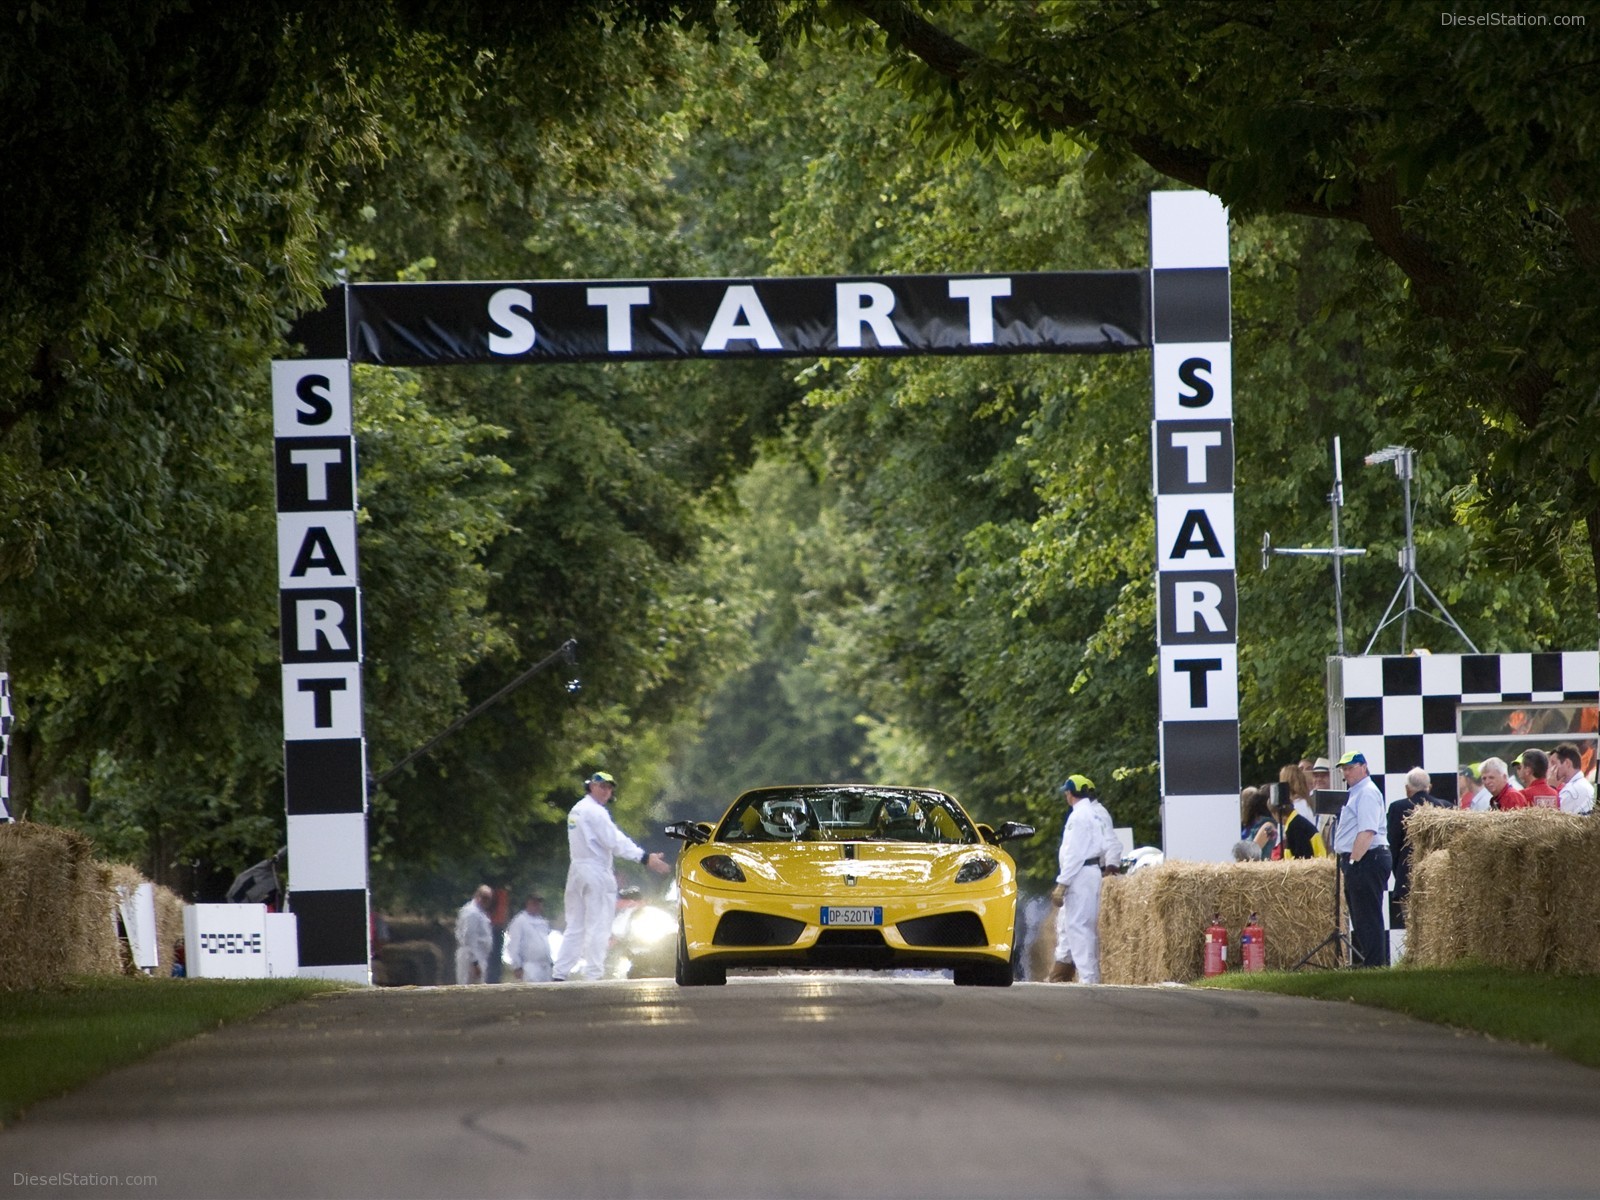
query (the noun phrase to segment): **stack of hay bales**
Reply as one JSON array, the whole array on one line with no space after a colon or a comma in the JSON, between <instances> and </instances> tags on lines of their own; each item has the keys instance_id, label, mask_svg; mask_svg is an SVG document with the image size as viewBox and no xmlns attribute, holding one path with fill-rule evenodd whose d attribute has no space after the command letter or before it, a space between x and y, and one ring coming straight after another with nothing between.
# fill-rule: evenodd
<instances>
[{"instance_id":1,"label":"stack of hay bales","mask_svg":"<svg viewBox=\"0 0 1600 1200\"><path fill-rule=\"evenodd\" d=\"M1102 982L1138 984L1193 981L1204 973L1204 931L1219 912L1230 933L1229 966L1237 969L1240 931L1254 913L1265 930L1267 970L1287 969L1295 965L1333 931L1333 859L1325 859L1225 864L1170 862L1106 880L1103 886L1100 925Z\"/></svg>"},{"instance_id":2,"label":"stack of hay bales","mask_svg":"<svg viewBox=\"0 0 1600 1200\"><path fill-rule=\"evenodd\" d=\"M0 991L56 985L73 974L119 973L121 965L111 914L113 899L109 867L94 860L92 842L80 833L31 823L16 823L0 827Z\"/></svg>"},{"instance_id":3,"label":"stack of hay bales","mask_svg":"<svg viewBox=\"0 0 1600 1200\"><path fill-rule=\"evenodd\" d=\"M146 881L136 870L95 861L93 843L79 832L23 821L0 827L0 991L53 987L78 974L119 974L129 969L116 933L116 884L136 886ZM182 901L167 888L156 888L157 929L164 971L170 970L172 947L182 929Z\"/></svg>"},{"instance_id":4,"label":"stack of hay bales","mask_svg":"<svg viewBox=\"0 0 1600 1200\"><path fill-rule=\"evenodd\" d=\"M1428 807L1414 811L1406 826L1414 860L1407 918L1407 964L1436 967L1471 960L1514 969L1563 973L1600 973L1600 820L1540 808L1501 813L1478 813Z\"/></svg>"}]
</instances>

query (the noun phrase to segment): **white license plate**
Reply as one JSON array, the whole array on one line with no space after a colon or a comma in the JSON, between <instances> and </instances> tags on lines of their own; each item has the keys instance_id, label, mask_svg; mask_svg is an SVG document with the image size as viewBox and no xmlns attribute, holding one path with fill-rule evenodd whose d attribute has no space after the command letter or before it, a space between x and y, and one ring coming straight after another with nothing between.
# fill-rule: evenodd
<instances>
[{"instance_id":1,"label":"white license plate","mask_svg":"<svg viewBox=\"0 0 1600 1200\"><path fill-rule=\"evenodd\" d=\"M824 906L821 911L821 924L825 926L880 926L882 922L882 907L860 906L843 907L839 906Z\"/></svg>"}]
</instances>

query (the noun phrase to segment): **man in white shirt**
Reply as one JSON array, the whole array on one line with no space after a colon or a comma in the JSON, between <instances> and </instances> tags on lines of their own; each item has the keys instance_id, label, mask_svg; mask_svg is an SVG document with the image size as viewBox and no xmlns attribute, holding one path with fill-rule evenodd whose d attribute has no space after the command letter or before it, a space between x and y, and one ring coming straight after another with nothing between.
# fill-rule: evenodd
<instances>
[{"instance_id":1,"label":"man in white shirt","mask_svg":"<svg viewBox=\"0 0 1600 1200\"><path fill-rule=\"evenodd\" d=\"M461 984L480 984L486 982L489 960L493 947L493 929L488 913L493 900L493 891L486 885L481 885L476 890L473 897L459 910L456 925L456 983Z\"/></svg>"},{"instance_id":2,"label":"man in white shirt","mask_svg":"<svg viewBox=\"0 0 1600 1200\"><path fill-rule=\"evenodd\" d=\"M616 913L617 886L612 859L621 858L640 863L661 875L671 870L660 853L647 853L616 826L607 808L615 793L615 778L606 772L596 772L586 783L586 793L570 811L567 824L571 859L565 893L566 927L559 954L553 966L553 981L563 982L581 965L581 975L596 981L602 978L609 938Z\"/></svg>"},{"instance_id":3,"label":"man in white shirt","mask_svg":"<svg viewBox=\"0 0 1600 1200\"><path fill-rule=\"evenodd\" d=\"M523 982L549 982L552 978L552 965L549 940L550 926L543 913L543 896L536 893L527 898L524 909L513 918L507 929L505 958L512 964L514 977Z\"/></svg>"},{"instance_id":4,"label":"man in white shirt","mask_svg":"<svg viewBox=\"0 0 1600 1200\"><path fill-rule=\"evenodd\" d=\"M1582 755L1575 743L1567 742L1559 744L1552 753L1549 782L1559 789L1559 811L1579 815L1591 815L1594 808L1595 792L1582 770Z\"/></svg>"},{"instance_id":5,"label":"man in white shirt","mask_svg":"<svg viewBox=\"0 0 1600 1200\"><path fill-rule=\"evenodd\" d=\"M1338 763L1349 791L1335 828L1334 848L1345 879L1346 899L1350 915L1352 947L1358 960L1354 966L1372 967L1388 965L1388 939L1382 923L1382 900L1392 869L1392 857L1388 844L1386 807L1381 793L1370 777L1365 755L1352 751L1342 756Z\"/></svg>"}]
</instances>

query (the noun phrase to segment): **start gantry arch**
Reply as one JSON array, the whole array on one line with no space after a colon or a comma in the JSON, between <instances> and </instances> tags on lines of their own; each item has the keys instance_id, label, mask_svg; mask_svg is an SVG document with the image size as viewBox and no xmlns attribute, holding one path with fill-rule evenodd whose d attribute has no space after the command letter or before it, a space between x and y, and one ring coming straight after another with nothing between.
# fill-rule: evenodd
<instances>
[{"instance_id":1,"label":"start gantry arch","mask_svg":"<svg viewBox=\"0 0 1600 1200\"><path fill-rule=\"evenodd\" d=\"M1239 757L1228 217L1219 200L1204 192L1156 192L1150 196L1150 263L1147 269L1080 272L823 278L478 282L345 285L331 292L328 307L297 322L293 336L305 355L272 363L287 833L302 975L369 982L367 785L361 681L362 648L355 516L357 492L350 381L353 362L397 366L711 358L1153 352L1152 468L1156 510L1161 788L1164 849L1173 857L1223 861L1236 840Z\"/></svg>"}]
</instances>

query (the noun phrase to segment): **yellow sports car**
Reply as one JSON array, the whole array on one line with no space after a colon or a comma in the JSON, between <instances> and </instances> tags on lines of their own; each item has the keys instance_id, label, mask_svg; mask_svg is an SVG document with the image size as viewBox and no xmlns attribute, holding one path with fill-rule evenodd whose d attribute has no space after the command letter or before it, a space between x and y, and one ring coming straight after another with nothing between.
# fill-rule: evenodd
<instances>
[{"instance_id":1,"label":"yellow sports car","mask_svg":"<svg viewBox=\"0 0 1600 1200\"><path fill-rule=\"evenodd\" d=\"M1016 867L1000 844L1035 833L1031 826L1006 821L998 830L974 823L954 799L934 790L858 785L805 785L755 789L740 795L717 825L685 821L666 827L666 834L687 842L677 864L679 915L676 979L683 986L724 984L730 966L842 969L951 968L957 985L1009 986L1016 917Z\"/></svg>"}]
</instances>

